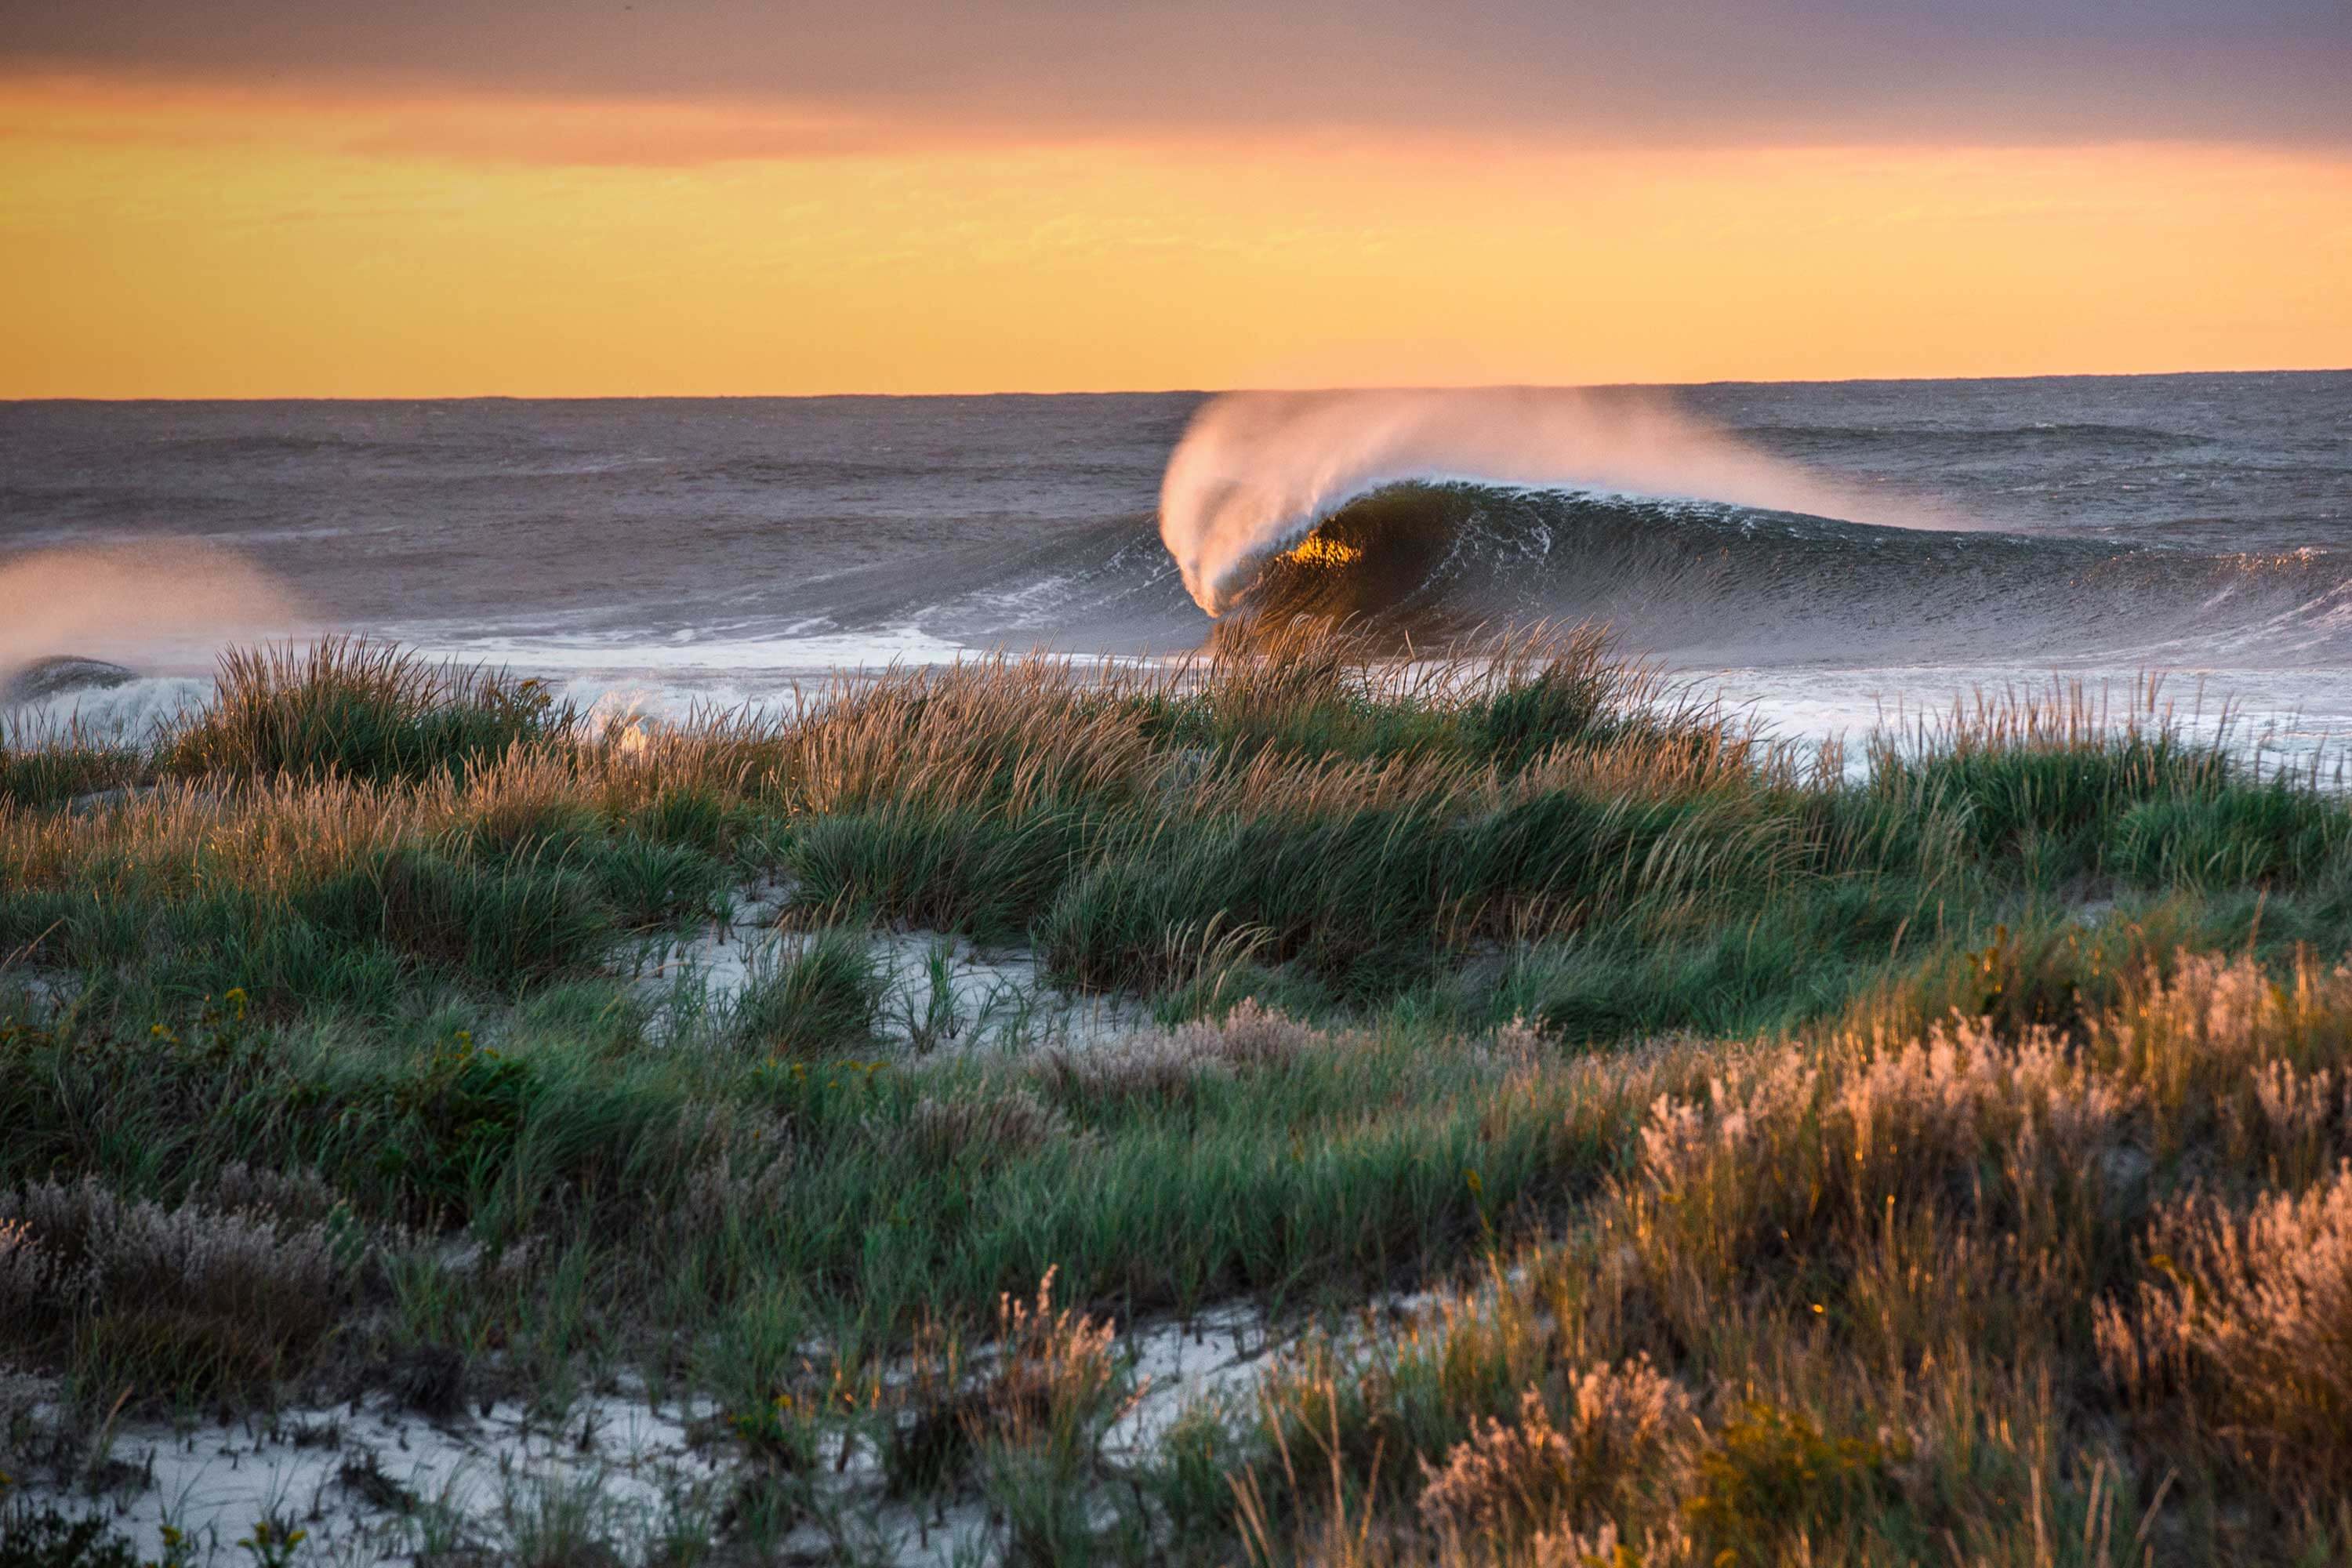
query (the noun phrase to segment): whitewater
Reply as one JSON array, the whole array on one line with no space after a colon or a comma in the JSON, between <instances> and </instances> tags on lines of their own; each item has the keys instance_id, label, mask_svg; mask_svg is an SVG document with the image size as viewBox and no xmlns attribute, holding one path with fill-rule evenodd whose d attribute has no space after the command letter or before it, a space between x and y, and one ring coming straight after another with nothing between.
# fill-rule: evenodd
<instances>
[{"instance_id":1,"label":"whitewater","mask_svg":"<svg viewBox=\"0 0 2352 1568\"><path fill-rule=\"evenodd\" d=\"M2352 373L1617 389L929 398L0 405L0 683L18 671L13 721L133 725L203 694L219 646L348 631L543 676L578 698L657 712L775 700L827 672L1037 648L1139 658L1176 657L1255 618L1347 616L1410 646L1531 618L1608 620L1625 645L1790 734L1849 734L1982 689L2072 680L2118 688L2161 670L2174 700L2307 750L2352 726ZM38 662L63 656L114 663L85 677Z\"/></svg>"}]
</instances>

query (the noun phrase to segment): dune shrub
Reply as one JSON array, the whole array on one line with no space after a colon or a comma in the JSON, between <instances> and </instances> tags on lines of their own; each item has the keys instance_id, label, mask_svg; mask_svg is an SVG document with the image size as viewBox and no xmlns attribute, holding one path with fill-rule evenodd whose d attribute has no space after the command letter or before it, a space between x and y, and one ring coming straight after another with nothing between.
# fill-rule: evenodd
<instances>
[{"instance_id":1,"label":"dune shrub","mask_svg":"<svg viewBox=\"0 0 2352 1568\"><path fill-rule=\"evenodd\" d=\"M1247 1073L1280 1071L1308 1051L1330 1045L1332 1037L1265 1008L1253 998L1244 998L1221 1020L1194 1020L1166 1030L1144 1032L1121 1041L1082 1050L1059 1049L1045 1055L1037 1074L1059 1101L1084 1113L1155 1104L1176 1104L1189 1099L1204 1079L1230 1079Z\"/></svg>"},{"instance_id":2,"label":"dune shrub","mask_svg":"<svg viewBox=\"0 0 2352 1568\"><path fill-rule=\"evenodd\" d=\"M1523 1542L1546 1532L1560 1537L1600 1531L1641 1510L1643 1495L1671 1494L1699 1431L1687 1393L1641 1358L1613 1365L1596 1364L1569 1372L1559 1379L1559 1414L1538 1388L1524 1389L1515 1422L1488 1418L1452 1449L1442 1467L1421 1460L1420 1515L1443 1538Z\"/></svg>"},{"instance_id":3,"label":"dune shrub","mask_svg":"<svg viewBox=\"0 0 2352 1568\"><path fill-rule=\"evenodd\" d=\"M2190 1194L2158 1209L2147 1229L2148 1275L2126 1301L2099 1303L2097 1333L2103 1360L2121 1387L2158 1421L2187 1421L2206 1429L2256 1474L2287 1470L2340 1496L2352 1483L2352 1163L2304 1192L2267 1192L2241 1212L2209 1194Z\"/></svg>"},{"instance_id":4,"label":"dune shrub","mask_svg":"<svg viewBox=\"0 0 2352 1568\"><path fill-rule=\"evenodd\" d=\"M50 1179L0 1195L0 1332L26 1351L50 1335L70 1338L76 1358L153 1394L160 1391L205 1392L265 1384L317 1349L352 1300L359 1234L345 1214L316 1214L315 1185L261 1181L240 1170L216 1193L168 1206L153 1199L128 1200L92 1175L69 1184ZM294 1213L281 1213L269 1203L292 1196Z\"/></svg>"},{"instance_id":5,"label":"dune shrub","mask_svg":"<svg viewBox=\"0 0 2352 1568\"><path fill-rule=\"evenodd\" d=\"M434 665L394 646L332 637L306 648L233 649L222 656L215 700L183 722L161 751L164 770L184 776L267 777L281 773L381 782L455 775L520 746L551 742L572 730L579 716L535 680L516 680L490 668Z\"/></svg>"},{"instance_id":6,"label":"dune shrub","mask_svg":"<svg viewBox=\"0 0 2352 1568\"><path fill-rule=\"evenodd\" d=\"M734 1003L731 1026L745 1046L777 1056L804 1058L853 1049L870 1041L887 983L863 933L849 928L829 927L814 932L750 980Z\"/></svg>"},{"instance_id":7,"label":"dune shrub","mask_svg":"<svg viewBox=\"0 0 2352 1568\"><path fill-rule=\"evenodd\" d=\"M2108 829L2108 864L2118 876L2144 885L2196 889L2306 885L2346 865L2347 847L2352 847L2352 805L2298 782L2279 780L2236 789L2147 801L2119 815Z\"/></svg>"},{"instance_id":8,"label":"dune shrub","mask_svg":"<svg viewBox=\"0 0 2352 1568\"><path fill-rule=\"evenodd\" d=\"M377 941L420 962L462 970L488 984L504 986L582 967L592 962L611 938L610 921L589 877L566 866L529 862L496 867L458 860L429 849L407 848L384 853L320 883L294 900L297 910L316 925L348 940Z\"/></svg>"}]
</instances>

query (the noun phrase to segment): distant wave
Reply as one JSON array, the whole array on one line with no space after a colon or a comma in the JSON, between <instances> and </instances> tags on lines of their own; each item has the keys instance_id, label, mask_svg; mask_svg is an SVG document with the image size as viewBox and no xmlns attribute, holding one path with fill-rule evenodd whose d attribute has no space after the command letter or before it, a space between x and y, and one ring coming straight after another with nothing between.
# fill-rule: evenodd
<instances>
[{"instance_id":1,"label":"distant wave","mask_svg":"<svg viewBox=\"0 0 2352 1568\"><path fill-rule=\"evenodd\" d=\"M1734 427L1734 436L1776 450L1847 448L1857 446L1887 447L1953 456L1970 456L2008 451L2065 448L2155 452L2200 444L2206 437L2157 427L2091 422L2053 422L1981 427L1893 423L1885 425L1745 425Z\"/></svg>"},{"instance_id":2,"label":"distant wave","mask_svg":"<svg viewBox=\"0 0 2352 1568\"><path fill-rule=\"evenodd\" d=\"M176 435L159 438L155 447L184 455L232 458L308 458L322 455L352 454L377 460L388 456L431 455L436 450L429 442L395 440L381 435L310 434L251 432Z\"/></svg>"}]
</instances>

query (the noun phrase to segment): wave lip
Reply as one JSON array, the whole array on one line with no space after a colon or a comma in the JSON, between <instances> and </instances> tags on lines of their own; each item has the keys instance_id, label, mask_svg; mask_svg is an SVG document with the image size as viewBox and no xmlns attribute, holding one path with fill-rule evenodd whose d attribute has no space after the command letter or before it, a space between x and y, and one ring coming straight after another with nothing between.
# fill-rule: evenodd
<instances>
[{"instance_id":1,"label":"wave lip","mask_svg":"<svg viewBox=\"0 0 2352 1568\"><path fill-rule=\"evenodd\" d=\"M0 670L0 708L23 706L57 697L91 689L109 689L125 685L137 679L137 672L118 663L72 655L58 655L36 659L12 670Z\"/></svg>"},{"instance_id":2,"label":"wave lip","mask_svg":"<svg viewBox=\"0 0 2352 1568\"><path fill-rule=\"evenodd\" d=\"M1690 416L1662 395L1634 390L1505 389L1226 394L1201 408L1170 460L1161 487L1160 531L1193 601L1215 617L1244 598L1268 563L1295 547L1341 508L1378 490L1403 482L1455 480L1622 492L1648 497L1717 501L1780 511L1923 528L1969 527L1969 522L1929 507L1846 486L1753 447Z\"/></svg>"}]
</instances>

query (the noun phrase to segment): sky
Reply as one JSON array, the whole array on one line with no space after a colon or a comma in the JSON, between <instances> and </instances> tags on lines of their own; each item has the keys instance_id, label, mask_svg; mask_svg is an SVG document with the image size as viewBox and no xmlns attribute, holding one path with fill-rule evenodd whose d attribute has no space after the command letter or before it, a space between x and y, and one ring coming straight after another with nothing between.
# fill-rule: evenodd
<instances>
[{"instance_id":1,"label":"sky","mask_svg":"<svg viewBox=\"0 0 2352 1568\"><path fill-rule=\"evenodd\" d=\"M2352 1L1834 0L1185 4L528 0L339 6L310 0L11 0L0 9L0 396L544 395L772 394L1834 378L2352 366Z\"/></svg>"}]
</instances>

